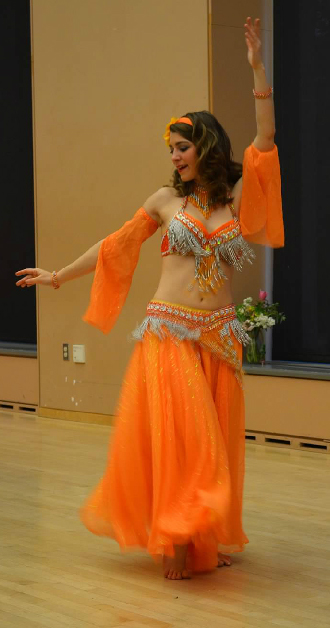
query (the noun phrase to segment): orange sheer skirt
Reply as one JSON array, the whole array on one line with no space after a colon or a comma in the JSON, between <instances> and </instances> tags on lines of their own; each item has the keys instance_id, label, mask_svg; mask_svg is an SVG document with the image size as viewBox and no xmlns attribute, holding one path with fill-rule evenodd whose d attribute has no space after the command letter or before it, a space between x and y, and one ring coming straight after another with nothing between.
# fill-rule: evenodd
<instances>
[{"instance_id":1,"label":"orange sheer skirt","mask_svg":"<svg viewBox=\"0 0 330 628\"><path fill-rule=\"evenodd\" d=\"M147 317L135 334L138 339L125 376L117 412L116 426L110 444L108 462L102 479L81 510L82 521L92 533L113 537L122 548L144 548L155 558L163 555L174 556L174 544L188 544L189 569L203 571L217 567L217 550L230 553L240 551L248 541L242 529L242 502L244 471L244 402L241 381L241 355L246 336L235 317L233 305L213 313L160 302L150 302Z\"/></svg>"}]
</instances>

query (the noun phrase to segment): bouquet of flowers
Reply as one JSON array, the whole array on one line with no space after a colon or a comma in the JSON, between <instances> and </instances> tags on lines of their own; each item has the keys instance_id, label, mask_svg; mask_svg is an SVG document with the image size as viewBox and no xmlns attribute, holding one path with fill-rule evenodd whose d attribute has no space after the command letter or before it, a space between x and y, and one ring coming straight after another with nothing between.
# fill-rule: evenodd
<instances>
[{"instance_id":1,"label":"bouquet of flowers","mask_svg":"<svg viewBox=\"0 0 330 628\"><path fill-rule=\"evenodd\" d=\"M270 304L267 300L267 292L260 290L259 294L259 298L254 305L252 297L248 297L243 300L243 303L236 306L236 313L238 319L250 337L251 341L246 350L246 357L248 362L257 363L265 361L265 346L263 332L277 323L282 323L285 319L285 315L279 311L279 303Z\"/></svg>"}]
</instances>

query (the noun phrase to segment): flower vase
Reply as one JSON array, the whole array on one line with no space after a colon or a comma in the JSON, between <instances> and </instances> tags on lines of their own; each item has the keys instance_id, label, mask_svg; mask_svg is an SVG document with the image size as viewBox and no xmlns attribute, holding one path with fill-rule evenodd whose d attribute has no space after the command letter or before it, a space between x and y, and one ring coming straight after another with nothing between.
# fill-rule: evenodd
<instances>
[{"instance_id":1,"label":"flower vase","mask_svg":"<svg viewBox=\"0 0 330 628\"><path fill-rule=\"evenodd\" d=\"M250 337L250 342L246 348L246 358L248 363L255 364L263 364L265 360L265 346L263 332L262 328L259 327L247 332Z\"/></svg>"}]
</instances>

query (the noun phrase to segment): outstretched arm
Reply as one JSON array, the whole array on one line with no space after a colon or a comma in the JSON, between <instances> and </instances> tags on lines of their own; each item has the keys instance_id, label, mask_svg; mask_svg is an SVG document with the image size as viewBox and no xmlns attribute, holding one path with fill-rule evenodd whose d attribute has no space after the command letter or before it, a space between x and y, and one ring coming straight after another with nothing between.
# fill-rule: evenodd
<instances>
[{"instance_id":1,"label":"outstretched arm","mask_svg":"<svg viewBox=\"0 0 330 628\"><path fill-rule=\"evenodd\" d=\"M90 303L84 318L85 321L101 330L105 333L109 332L115 323L124 304L130 288L135 268L137 264L142 243L158 230L158 222L142 206L130 221L126 222L123 227L106 238L103 242L100 251L91 292Z\"/></svg>"},{"instance_id":2,"label":"outstretched arm","mask_svg":"<svg viewBox=\"0 0 330 628\"><path fill-rule=\"evenodd\" d=\"M252 24L252 19L248 17L245 25L245 37L248 50L248 60L253 70L254 76L254 88L256 94L267 94L270 90L270 86L267 79L261 55L260 24L260 19L256 19ZM274 145L275 123L273 100L271 94L267 97L255 97L257 133L253 143L256 148L260 151L271 151Z\"/></svg>"},{"instance_id":3,"label":"outstretched arm","mask_svg":"<svg viewBox=\"0 0 330 628\"><path fill-rule=\"evenodd\" d=\"M81 256L72 263L58 271L56 279L59 286L68 281L78 278L95 271L97 264L101 247L104 240L101 240L94 245ZM52 272L39 268L26 268L16 272L15 275L23 278L16 281L17 286L23 288L38 285L54 286L52 279ZM158 210L158 206L161 199L161 190L149 197L144 205L145 215L149 215L152 224L158 225L161 221Z\"/></svg>"},{"instance_id":4,"label":"outstretched arm","mask_svg":"<svg viewBox=\"0 0 330 628\"><path fill-rule=\"evenodd\" d=\"M102 239L71 264L58 271L57 276L57 280L59 286L68 281L78 278L94 271L96 267L100 248L103 241ZM16 285L23 288L35 285L45 285L52 286L52 273L48 271L38 268L25 268L14 273L19 277L24 275L23 278L16 282Z\"/></svg>"}]
</instances>

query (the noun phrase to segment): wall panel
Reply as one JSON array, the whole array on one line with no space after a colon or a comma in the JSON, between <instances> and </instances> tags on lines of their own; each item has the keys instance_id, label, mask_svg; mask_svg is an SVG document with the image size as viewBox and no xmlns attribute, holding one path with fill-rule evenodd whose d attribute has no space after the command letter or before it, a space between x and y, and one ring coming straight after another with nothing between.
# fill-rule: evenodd
<instances>
[{"instance_id":1,"label":"wall panel","mask_svg":"<svg viewBox=\"0 0 330 628\"><path fill-rule=\"evenodd\" d=\"M247 430L319 439L330 440L329 410L330 404L330 388L329 381L325 381L280 377L273 377L253 375L245 375L244 380L246 403L246 426Z\"/></svg>"},{"instance_id":2,"label":"wall panel","mask_svg":"<svg viewBox=\"0 0 330 628\"><path fill-rule=\"evenodd\" d=\"M0 355L0 401L9 402L20 404L33 405L38 406L38 397L39 393L38 386L38 361L33 358L29 358L15 357Z\"/></svg>"},{"instance_id":3,"label":"wall panel","mask_svg":"<svg viewBox=\"0 0 330 628\"><path fill-rule=\"evenodd\" d=\"M208 108L207 0L190 0L158 2L150 0L32 0L33 36L37 249L38 266L51 270L58 269L71 262L101 238L120 227L156 188L169 182L172 166L162 136L169 118L189 111ZM85 412L110 413L114 410L121 380L132 346L127 340L128 333L144 315L145 305L155 292L160 266L160 237L157 233L144 247L130 294L120 320L110 335L106 336L82 322L81 317L86 309L92 280L91 276L63 285L59 291L40 289L38 297L39 319L40 406ZM62 343L85 344L87 360L85 366L62 361Z\"/></svg>"}]
</instances>

